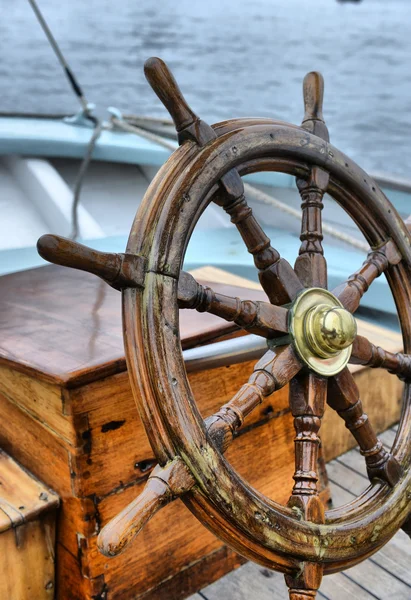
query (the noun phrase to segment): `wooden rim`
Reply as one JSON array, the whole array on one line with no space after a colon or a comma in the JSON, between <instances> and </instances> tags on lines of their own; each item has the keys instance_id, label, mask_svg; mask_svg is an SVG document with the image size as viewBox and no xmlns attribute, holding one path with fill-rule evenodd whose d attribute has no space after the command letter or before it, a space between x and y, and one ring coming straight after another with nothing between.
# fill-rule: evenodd
<instances>
[{"instance_id":1,"label":"wooden rim","mask_svg":"<svg viewBox=\"0 0 411 600\"><path fill-rule=\"evenodd\" d=\"M175 152L153 181L133 224L126 252L145 255L148 265L144 290L128 289L123 292L123 319L127 362L137 404L152 445L160 464L180 455L197 480L197 488L182 499L210 530L245 556L277 570L292 571L301 560L325 562L325 573L349 567L376 550L392 536L409 514L409 500L411 496L411 476L409 472L411 437L409 430L411 403L410 386L406 385L402 417L393 454L404 467L406 475L392 490L385 484L376 483L349 505L328 513L325 526L295 519L290 510L262 496L239 477L206 437L202 419L196 407L186 375L180 346L177 295L177 281L187 245L196 222L209 202L219 179L234 166L241 174L259 170L279 170L303 177L314 164L330 172L329 191L358 225L373 248L389 238L395 242L403 257L403 262L390 270L388 278L403 325L405 351L410 349L411 297L409 274L411 262L410 239L402 220L382 192L358 166L329 144L299 128L267 121L238 120L220 125L220 137L202 148L188 141Z\"/></svg>"}]
</instances>

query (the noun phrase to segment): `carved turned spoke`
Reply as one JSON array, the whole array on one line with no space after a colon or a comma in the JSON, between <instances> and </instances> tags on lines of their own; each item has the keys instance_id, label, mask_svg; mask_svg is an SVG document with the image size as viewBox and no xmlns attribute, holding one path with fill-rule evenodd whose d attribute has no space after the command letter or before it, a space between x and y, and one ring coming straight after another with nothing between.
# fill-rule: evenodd
<instances>
[{"instance_id":1,"label":"carved turned spoke","mask_svg":"<svg viewBox=\"0 0 411 600\"><path fill-rule=\"evenodd\" d=\"M37 241L37 249L41 257L57 265L65 266L92 273L102 279L113 288L119 290L126 288L143 287L144 283L146 261L142 256L123 253L109 253L97 251L72 240L50 234L45 234Z\"/></svg>"},{"instance_id":2,"label":"carved turned spoke","mask_svg":"<svg viewBox=\"0 0 411 600\"><path fill-rule=\"evenodd\" d=\"M322 219L321 212L323 208L323 197L329 182L329 174L318 167L313 167L308 181L297 179L297 186L302 199L302 222L300 239L302 243L299 252L295 265L295 271L305 287L327 287L327 269L322 246ZM329 142L328 130L323 118L322 111L324 88L323 78L318 72L307 73L303 83L303 92L305 108L305 114L301 127Z\"/></svg>"},{"instance_id":3,"label":"carved turned spoke","mask_svg":"<svg viewBox=\"0 0 411 600\"><path fill-rule=\"evenodd\" d=\"M300 370L301 364L290 344L268 352L258 361L248 382L242 386L237 394L215 414L207 418L204 422L209 436L220 451L224 453L232 442L234 434L241 426L246 416L268 396L288 383L291 378ZM122 510L100 533L98 543L100 551L107 556L114 556L123 551L126 546L138 533L149 519L163 506L191 490L195 484L195 480L181 459L175 459L163 467L157 466L151 474L143 493Z\"/></svg>"},{"instance_id":4,"label":"carved turned spoke","mask_svg":"<svg viewBox=\"0 0 411 600\"><path fill-rule=\"evenodd\" d=\"M266 302L242 300L217 293L210 288L201 285L189 274L181 271L179 282L178 291L179 307L195 309L200 312L206 311L221 317L228 321L232 321L249 332L269 338L288 331L287 316L289 311L282 307L274 306Z\"/></svg>"},{"instance_id":5,"label":"carved turned spoke","mask_svg":"<svg viewBox=\"0 0 411 600\"><path fill-rule=\"evenodd\" d=\"M306 287L327 287L327 269L323 251L322 242L323 237L322 232L321 212L323 208L322 200L329 178L328 174L324 171L314 168L308 181L301 180L297 180L297 184L302 200L302 225L300 239L302 243L299 251L299 255L295 264L295 270L300 279Z\"/></svg>"},{"instance_id":6,"label":"carved turned spoke","mask_svg":"<svg viewBox=\"0 0 411 600\"><path fill-rule=\"evenodd\" d=\"M390 240L378 249L370 252L367 257L361 268L349 277L347 281L336 288L333 292L346 309L353 313L357 310L362 297L374 280L378 277L391 265L396 265L401 261L402 257L394 243Z\"/></svg>"},{"instance_id":7,"label":"carved turned spoke","mask_svg":"<svg viewBox=\"0 0 411 600\"><path fill-rule=\"evenodd\" d=\"M373 368L382 368L386 369L391 373L397 375L401 380L408 381L411 379L411 355L400 353L393 353L385 350L373 344L366 338L362 336L357 336L353 343L350 363L364 365Z\"/></svg>"},{"instance_id":8,"label":"carved turned spoke","mask_svg":"<svg viewBox=\"0 0 411 600\"><path fill-rule=\"evenodd\" d=\"M269 350L257 363L247 383L242 386L232 399L215 414L207 418L205 422L208 432L217 444L221 451L225 451L231 441L234 434L242 425L246 417L259 405L263 402L264 398L270 395L275 391L285 386L301 368L301 363L291 345L278 347L275 351Z\"/></svg>"},{"instance_id":9,"label":"carved turned spoke","mask_svg":"<svg viewBox=\"0 0 411 600\"><path fill-rule=\"evenodd\" d=\"M296 469L294 477L295 482L291 498L296 497L317 496L317 477L316 468L320 439L318 435L325 406L327 380L312 373L306 373L298 375L290 382L290 405L296 431L295 445L296 453ZM292 499L290 505L294 505Z\"/></svg>"},{"instance_id":10,"label":"carved turned spoke","mask_svg":"<svg viewBox=\"0 0 411 600\"><path fill-rule=\"evenodd\" d=\"M377 437L367 416L363 410L358 388L351 373L346 367L344 370L329 381L327 403L344 419L346 426L352 433L359 445L361 453L365 458L368 475L371 481L375 478L380 478L393 487L398 481L401 475L401 467L393 456L385 450L382 443Z\"/></svg>"},{"instance_id":11,"label":"carved turned spoke","mask_svg":"<svg viewBox=\"0 0 411 600\"><path fill-rule=\"evenodd\" d=\"M271 303L281 305L286 303L293 299L303 286L292 267L271 245L270 241L255 218L243 194L237 198L232 199L227 194L219 192L216 196L214 201L224 209L231 217L231 222L235 224L245 243L248 250L253 256L255 265L259 271L259 280Z\"/></svg>"},{"instance_id":12,"label":"carved turned spoke","mask_svg":"<svg viewBox=\"0 0 411 600\"><path fill-rule=\"evenodd\" d=\"M324 508L318 494L317 484L319 479L317 469L320 441L319 432L324 411L327 391L327 380L311 372L302 372L290 382L290 405L293 416L296 434L295 441L295 464L294 485L289 505L295 512L297 518L312 521L316 523L323 523L325 519ZM298 577L286 577L287 586L313 593L320 587L323 570L321 565L307 562Z\"/></svg>"},{"instance_id":13,"label":"carved turned spoke","mask_svg":"<svg viewBox=\"0 0 411 600\"><path fill-rule=\"evenodd\" d=\"M237 394L215 414L207 418L204 422L209 436L220 451L224 453L232 442L234 434L241 426L246 416L268 396L288 383L291 378L300 370L301 365L291 345L268 351L258 362L248 382L242 386ZM122 552L152 516L162 507L192 489L195 484L195 480L181 459L175 459L162 467L158 466L154 469L142 494L122 510L100 533L98 543L100 551L107 556L114 556Z\"/></svg>"}]
</instances>

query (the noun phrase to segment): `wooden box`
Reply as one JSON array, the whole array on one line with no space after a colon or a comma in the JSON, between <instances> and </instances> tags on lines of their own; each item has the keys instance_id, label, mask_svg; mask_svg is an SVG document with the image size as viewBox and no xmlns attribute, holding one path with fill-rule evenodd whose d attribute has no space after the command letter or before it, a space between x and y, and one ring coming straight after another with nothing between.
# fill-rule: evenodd
<instances>
[{"instance_id":1,"label":"wooden box","mask_svg":"<svg viewBox=\"0 0 411 600\"><path fill-rule=\"evenodd\" d=\"M4 452L0 452L0 598L4 600L52 600L55 596L55 532L56 510L59 500L57 495L31 476Z\"/></svg>"},{"instance_id":2,"label":"wooden box","mask_svg":"<svg viewBox=\"0 0 411 600\"><path fill-rule=\"evenodd\" d=\"M0 278L0 423L0 446L61 496L57 540L57 599L62 600L107 599L176 600L187 596L241 564L243 559L227 548L200 524L179 501L172 503L151 521L128 550L114 559L105 558L97 551L96 538L101 527L139 494L156 461L138 416L128 381L122 343L120 294L90 275L52 266ZM251 416L246 427L227 453L234 467L262 492L281 502L286 502L291 489L294 464L293 444L294 432L288 405L288 393L286 389L276 393ZM189 375L190 381L202 415L210 415L229 399L247 379L253 364L247 363ZM398 417L400 386L395 378L385 373L381 375L389 388L389 403L384 390L385 408L381 403L381 384L365 370L355 375L364 390L363 401L371 416L379 415L378 429L384 428ZM183 346L187 347L233 334L233 328L211 315L182 310L181 327ZM352 442L334 414L324 418L323 443L328 459L344 451ZM251 298L261 298L261 292L220 286L220 291Z\"/></svg>"}]
</instances>

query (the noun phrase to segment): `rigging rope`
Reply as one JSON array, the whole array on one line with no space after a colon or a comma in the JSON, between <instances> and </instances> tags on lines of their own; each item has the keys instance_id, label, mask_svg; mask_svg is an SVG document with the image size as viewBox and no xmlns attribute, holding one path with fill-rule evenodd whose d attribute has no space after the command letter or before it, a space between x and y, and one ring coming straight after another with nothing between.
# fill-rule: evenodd
<instances>
[{"instance_id":1,"label":"rigging rope","mask_svg":"<svg viewBox=\"0 0 411 600\"><path fill-rule=\"evenodd\" d=\"M86 149L86 153L82 161L79 172L77 176L74 188L72 208L72 231L70 237L75 240L79 234L79 224L78 211L80 199L80 194L87 170L89 166L96 143L102 131L103 127L99 119L90 113L91 105L89 105L83 92L75 76L65 58L45 19L38 6L36 0L28 0L37 18L68 79L74 93L77 97L82 108L82 115L94 124L94 130Z\"/></svg>"},{"instance_id":2,"label":"rigging rope","mask_svg":"<svg viewBox=\"0 0 411 600\"><path fill-rule=\"evenodd\" d=\"M78 82L69 66L50 29L35 0L28 0L35 14L37 19L45 34L61 65L66 75L75 94L79 100L82 107L86 114L88 111L88 104L84 94Z\"/></svg>"},{"instance_id":3,"label":"rigging rope","mask_svg":"<svg viewBox=\"0 0 411 600\"><path fill-rule=\"evenodd\" d=\"M272 206L296 218L301 222L301 211L287 205L283 202L273 197L253 186L247 183L244 183L244 188L258 201L267 205ZM365 242L341 231L323 221L322 224L322 228L323 232L360 250L367 252L370 250L370 246Z\"/></svg>"},{"instance_id":4,"label":"rigging rope","mask_svg":"<svg viewBox=\"0 0 411 600\"><path fill-rule=\"evenodd\" d=\"M97 141L102 131L103 127L102 123L97 118L93 117L95 121L95 127L87 147L85 155L83 159L75 182L72 209L72 230L70 236L71 239L76 240L79 235L79 225L78 212L81 190L84 182L85 176L92 158L92 155Z\"/></svg>"},{"instance_id":5,"label":"rigging rope","mask_svg":"<svg viewBox=\"0 0 411 600\"><path fill-rule=\"evenodd\" d=\"M173 152L175 151L178 146L176 144L166 140L166 139L159 135L147 129L144 129L133 124L133 125L129 123L125 120L120 119L112 115L111 119L111 123L117 128L129 133L136 134L144 138L154 142Z\"/></svg>"}]
</instances>

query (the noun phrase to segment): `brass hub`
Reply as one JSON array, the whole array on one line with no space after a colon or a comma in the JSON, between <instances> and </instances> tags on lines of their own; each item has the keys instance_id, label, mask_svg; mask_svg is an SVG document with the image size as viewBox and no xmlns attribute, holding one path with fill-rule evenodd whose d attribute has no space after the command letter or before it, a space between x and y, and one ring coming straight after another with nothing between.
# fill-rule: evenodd
<instances>
[{"instance_id":1,"label":"brass hub","mask_svg":"<svg viewBox=\"0 0 411 600\"><path fill-rule=\"evenodd\" d=\"M355 318L346 310L335 296L326 290L319 288L311 288L301 293L295 300L289 311L289 329L297 352L310 369L323 376L332 376L341 371L347 364L351 354L351 346L357 333Z\"/></svg>"}]
</instances>

